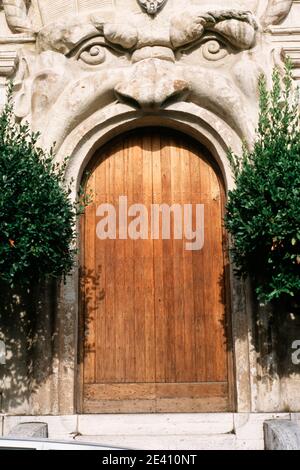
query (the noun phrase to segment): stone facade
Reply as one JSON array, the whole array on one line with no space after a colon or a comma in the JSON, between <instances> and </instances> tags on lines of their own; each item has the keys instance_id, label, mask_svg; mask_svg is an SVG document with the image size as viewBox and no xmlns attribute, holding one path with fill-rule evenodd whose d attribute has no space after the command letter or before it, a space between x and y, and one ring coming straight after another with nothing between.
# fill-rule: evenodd
<instances>
[{"instance_id":1,"label":"stone facade","mask_svg":"<svg viewBox=\"0 0 300 470\"><path fill-rule=\"evenodd\" d=\"M194 137L208 148L220 166L228 190L234 186L227 158L228 147L240 153L243 138L250 146L254 138L258 112L257 79L262 72L270 79L274 64L282 69L284 56L290 56L293 60L295 81L300 79L300 2L289 0L168 0L162 1L122 0L2 0L0 14L0 83L2 104L5 99L5 81L12 77L15 87L15 110L19 119L29 121L33 130L41 132L40 144L48 148L54 144L58 162L70 155L66 178L73 181L73 196L77 191L85 168L94 151L115 136L130 129L147 125L171 127ZM18 322L6 330L7 364L0 367L2 378L1 411L11 414L46 415L66 415L77 413L78 380L77 359L78 325L78 273L74 273L57 293L58 307L52 307L53 292L43 298L41 313L56 311L42 315L38 321L39 334L31 357L26 352L27 336L18 330ZM255 319L255 310L248 288L232 277L232 314L236 391L236 411L241 412L277 412L300 411L300 366L292 364L292 343L300 338L300 321L288 315L275 322L258 325Z\"/></svg>"}]
</instances>

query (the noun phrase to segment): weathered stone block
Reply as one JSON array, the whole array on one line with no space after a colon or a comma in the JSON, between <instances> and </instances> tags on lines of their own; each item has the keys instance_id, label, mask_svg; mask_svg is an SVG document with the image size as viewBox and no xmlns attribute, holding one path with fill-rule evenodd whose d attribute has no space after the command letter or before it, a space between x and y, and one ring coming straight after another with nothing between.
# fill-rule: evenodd
<instances>
[{"instance_id":1,"label":"weathered stone block","mask_svg":"<svg viewBox=\"0 0 300 470\"><path fill-rule=\"evenodd\" d=\"M280 420L269 420L264 423L265 449L268 450L300 450L300 427L298 423L294 421Z\"/></svg>"},{"instance_id":2,"label":"weathered stone block","mask_svg":"<svg viewBox=\"0 0 300 470\"><path fill-rule=\"evenodd\" d=\"M33 423L27 422L25 423L21 423L16 426L12 429L11 430L8 435L9 437L20 438L47 438L48 436L48 427L47 423L37 423L39 422Z\"/></svg>"}]
</instances>

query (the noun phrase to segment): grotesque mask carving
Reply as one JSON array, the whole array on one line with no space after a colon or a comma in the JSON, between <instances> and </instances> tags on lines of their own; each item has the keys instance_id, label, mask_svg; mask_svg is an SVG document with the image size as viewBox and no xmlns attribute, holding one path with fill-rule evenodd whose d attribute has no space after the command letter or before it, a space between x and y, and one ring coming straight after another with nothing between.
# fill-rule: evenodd
<instances>
[{"instance_id":1,"label":"grotesque mask carving","mask_svg":"<svg viewBox=\"0 0 300 470\"><path fill-rule=\"evenodd\" d=\"M265 42L263 28L284 18L290 10L292 0L266 0L266 9L262 17L257 17L258 0L227 0L177 0L159 1L126 0L33 0L28 16L25 3L20 0L2 0L8 22L15 31L32 27L37 31L36 53L21 53L19 71L17 77L17 110L19 117L30 121L34 130L41 130L49 144L55 141L59 146L70 132L95 112L112 108L118 101L127 104L128 108L145 114L157 112L181 102L191 103L218 116L241 137L250 138L255 128L257 116L257 79L262 72L269 74L273 65L272 56ZM41 17L37 24L37 11ZM140 3L147 11L140 10Z\"/></svg>"}]
</instances>

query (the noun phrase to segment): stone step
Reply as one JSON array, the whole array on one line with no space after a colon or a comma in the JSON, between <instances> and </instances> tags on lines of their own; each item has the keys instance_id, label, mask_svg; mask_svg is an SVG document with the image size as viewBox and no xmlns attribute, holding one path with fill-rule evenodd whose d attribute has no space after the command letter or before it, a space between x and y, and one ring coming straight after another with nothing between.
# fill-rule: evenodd
<instances>
[{"instance_id":1,"label":"stone step","mask_svg":"<svg viewBox=\"0 0 300 470\"><path fill-rule=\"evenodd\" d=\"M232 434L220 434L212 435L191 435L187 436L169 435L160 435L134 436L130 435L120 436L111 436L105 435L99 436L78 436L74 439L79 442L93 443L127 449L146 450L234 450L264 450L264 443L262 439L253 439L249 440L243 439L238 439L236 435Z\"/></svg>"},{"instance_id":2,"label":"stone step","mask_svg":"<svg viewBox=\"0 0 300 470\"><path fill-rule=\"evenodd\" d=\"M126 415L122 414L90 415L82 415L78 417L78 432L83 435L105 436L130 435L137 436L142 435L146 436L169 435L180 435L184 436L195 435L209 435L228 434L234 431L234 413L188 413L184 414L181 413L177 414L130 414Z\"/></svg>"},{"instance_id":3,"label":"stone step","mask_svg":"<svg viewBox=\"0 0 300 470\"><path fill-rule=\"evenodd\" d=\"M80 441L112 445L118 447L138 449L178 450L189 449L199 450L206 449L229 449L252 450L264 448L264 442L263 425L266 420L291 420L291 413L204 413L170 414L109 414L87 415L53 416L4 416L2 422L2 435L7 435L18 423L35 422L47 423L49 438L55 440L67 440L74 439Z\"/></svg>"}]
</instances>

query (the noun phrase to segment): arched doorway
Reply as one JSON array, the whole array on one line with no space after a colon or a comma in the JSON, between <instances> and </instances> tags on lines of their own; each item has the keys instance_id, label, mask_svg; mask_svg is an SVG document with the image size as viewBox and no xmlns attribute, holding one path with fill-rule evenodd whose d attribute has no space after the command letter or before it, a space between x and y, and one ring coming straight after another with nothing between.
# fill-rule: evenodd
<instances>
[{"instance_id":1,"label":"arched doorway","mask_svg":"<svg viewBox=\"0 0 300 470\"><path fill-rule=\"evenodd\" d=\"M228 272L225 246L226 240L222 224L225 196L222 180L212 158L200 144L177 132L155 127L138 129L115 139L97 152L88 169L86 192L91 194L92 201L81 220L81 311L82 325L80 337L81 354L81 411L85 413L126 412L216 412L233 410L233 387L229 327ZM197 228L197 235L193 241L192 233ZM159 221L158 230L154 221Z\"/></svg>"}]
</instances>

